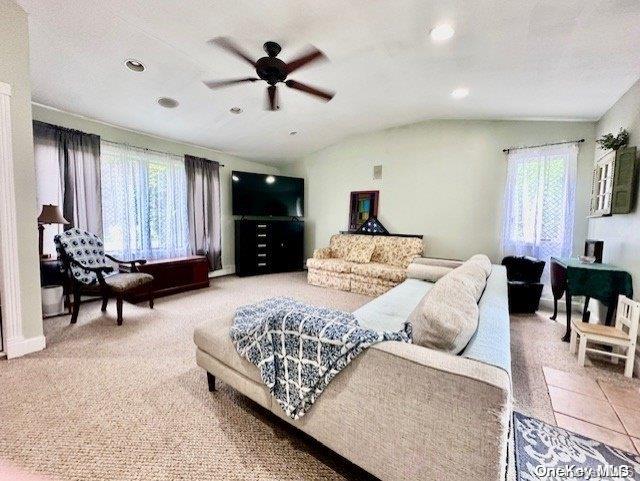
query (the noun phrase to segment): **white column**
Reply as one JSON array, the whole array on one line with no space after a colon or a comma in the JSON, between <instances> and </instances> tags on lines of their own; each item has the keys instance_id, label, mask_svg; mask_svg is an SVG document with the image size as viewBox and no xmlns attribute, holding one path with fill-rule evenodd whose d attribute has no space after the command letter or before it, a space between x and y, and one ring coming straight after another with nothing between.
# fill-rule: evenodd
<instances>
[{"instance_id":1,"label":"white column","mask_svg":"<svg viewBox=\"0 0 640 481\"><path fill-rule=\"evenodd\" d=\"M11 88L8 84L0 82L0 296L4 345L3 348L8 358L16 357L25 353L25 341L22 331L19 269L17 256L18 248L15 193L10 110Z\"/></svg>"}]
</instances>

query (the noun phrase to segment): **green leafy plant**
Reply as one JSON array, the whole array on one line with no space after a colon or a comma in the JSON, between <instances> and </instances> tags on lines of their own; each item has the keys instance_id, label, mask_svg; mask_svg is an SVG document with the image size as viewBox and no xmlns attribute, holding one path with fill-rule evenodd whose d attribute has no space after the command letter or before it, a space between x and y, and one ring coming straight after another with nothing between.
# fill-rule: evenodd
<instances>
[{"instance_id":1,"label":"green leafy plant","mask_svg":"<svg viewBox=\"0 0 640 481\"><path fill-rule=\"evenodd\" d=\"M603 148L607 150L609 149L616 150L629 144L629 134L627 130L621 128L617 136L615 136L611 133L604 135L595 141Z\"/></svg>"}]
</instances>

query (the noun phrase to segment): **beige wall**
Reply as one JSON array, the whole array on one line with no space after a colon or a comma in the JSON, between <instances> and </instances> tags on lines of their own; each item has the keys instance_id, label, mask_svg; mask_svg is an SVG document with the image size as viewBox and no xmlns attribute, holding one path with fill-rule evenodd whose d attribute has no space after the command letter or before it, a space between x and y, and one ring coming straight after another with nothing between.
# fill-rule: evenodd
<instances>
[{"instance_id":1,"label":"beige wall","mask_svg":"<svg viewBox=\"0 0 640 481\"><path fill-rule=\"evenodd\" d=\"M13 153L19 246L17 254L19 263L19 268L23 334L24 338L33 338L42 335L42 324L37 236L37 227L36 184L35 180L32 137L31 96L29 73L29 47L27 15L17 4L9 0L0 0L0 80L12 86L11 110Z\"/></svg>"},{"instance_id":2,"label":"beige wall","mask_svg":"<svg viewBox=\"0 0 640 481\"><path fill-rule=\"evenodd\" d=\"M277 174L278 170L274 167L249 161L227 154L212 150L189 145L131 131L56 110L33 105L33 118L45 122L100 135L103 139L115 142L120 142L144 148L149 148L179 155L188 154L218 161L226 166L220 170L221 192L222 250L222 257L223 269L228 270L234 269L234 219L231 213L231 170L241 170L262 173L272 173Z\"/></svg>"},{"instance_id":3,"label":"beige wall","mask_svg":"<svg viewBox=\"0 0 640 481\"><path fill-rule=\"evenodd\" d=\"M589 220L589 236L594 239L604 240L604 261L627 269L632 273L635 295L635 299L640 299L638 295L640 291L640 212L637 206L632 213L623 215L615 215L608 217L594 218ZM625 93L600 120L596 126L596 137L610 132L617 133L621 127L628 130L630 134L630 146L640 146L640 80ZM597 159L602 153L599 149L596 153Z\"/></svg>"},{"instance_id":4,"label":"beige wall","mask_svg":"<svg viewBox=\"0 0 640 481\"><path fill-rule=\"evenodd\" d=\"M355 137L306 157L284 169L291 175L306 177L306 255L310 256L314 248L325 246L332 234L347 228L349 192L359 190L380 190L379 218L392 233L424 234L427 255L442 257L465 258L477 252L485 252L495 261L501 260L499 236L501 227L502 202L506 175L506 159L501 150L506 147L586 138L579 155L575 239L576 252L580 250L587 232L588 202L594 146L594 122L559 122L434 120ZM383 180L372 180L372 166L383 164Z\"/></svg>"}]
</instances>

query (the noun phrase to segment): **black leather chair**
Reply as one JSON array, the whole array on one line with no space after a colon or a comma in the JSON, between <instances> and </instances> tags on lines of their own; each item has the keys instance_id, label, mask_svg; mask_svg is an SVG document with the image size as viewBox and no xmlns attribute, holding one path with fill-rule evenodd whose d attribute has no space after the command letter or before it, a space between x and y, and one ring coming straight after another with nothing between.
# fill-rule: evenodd
<instances>
[{"instance_id":1,"label":"black leather chair","mask_svg":"<svg viewBox=\"0 0 640 481\"><path fill-rule=\"evenodd\" d=\"M529 257L507 256L502 261L502 265L506 266L508 281L509 311L513 313L533 313L538 310L540 298L543 290L543 285L540 281L545 265L544 261Z\"/></svg>"}]
</instances>

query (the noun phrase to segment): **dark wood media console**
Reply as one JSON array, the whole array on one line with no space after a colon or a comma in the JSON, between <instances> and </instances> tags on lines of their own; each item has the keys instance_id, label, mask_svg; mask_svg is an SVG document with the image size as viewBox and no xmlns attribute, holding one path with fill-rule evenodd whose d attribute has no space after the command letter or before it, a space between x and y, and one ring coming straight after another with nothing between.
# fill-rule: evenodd
<instances>
[{"instance_id":1,"label":"dark wood media console","mask_svg":"<svg viewBox=\"0 0 640 481\"><path fill-rule=\"evenodd\" d=\"M303 255L304 233L304 222L297 220L243 220L235 220L235 267L237 276L246 276L271 273L297 271L302 270L304 265Z\"/></svg>"},{"instance_id":2,"label":"dark wood media console","mask_svg":"<svg viewBox=\"0 0 640 481\"><path fill-rule=\"evenodd\" d=\"M154 288L155 296L159 297L190 290L209 287L209 264L206 256L189 256L187 257L148 261L145 265L139 266L139 271L150 274L154 276ZM141 302L148 299L145 292L138 292L124 298L126 301L134 303Z\"/></svg>"}]
</instances>

